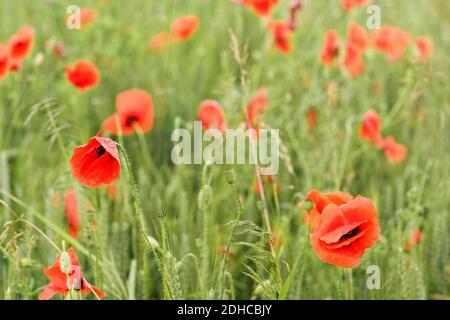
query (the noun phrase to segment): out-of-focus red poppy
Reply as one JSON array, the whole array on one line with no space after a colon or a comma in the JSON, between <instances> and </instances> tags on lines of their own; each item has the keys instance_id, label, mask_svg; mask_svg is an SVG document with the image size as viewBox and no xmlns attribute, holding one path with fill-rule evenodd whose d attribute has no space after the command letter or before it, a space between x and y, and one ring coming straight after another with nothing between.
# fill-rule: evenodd
<instances>
[{"instance_id":1,"label":"out-of-focus red poppy","mask_svg":"<svg viewBox=\"0 0 450 320\"><path fill-rule=\"evenodd\" d=\"M20 67L21 69L22 63L23 61L18 59L14 59L10 58L9 63L9 71L14 73L18 71L19 71Z\"/></svg>"},{"instance_id":2,"label":"out-of-focus red poppy","mask_svg":"<svg viewBox=\"0 0 450 320\"><path fill-rule=\"evenodd\" d=\"M377 50L386 54L388 61L392 62L401 58L408 47L411 41L411 35L407 32L401 29L393 27L389 25L384 25L381 29L372 31L371 37L373 45Z\"/></svg>"},{"instance_id":3,"label":"out-of-focus red poppy","mask_svg":"<svg viewBox=\"0 0 450 320\"><path fill-rule=\"evenodd\" d=\"M332 203L326 206L320 216L319 223L313 230L310 236L310 241L314 252L322 261L337 266L347 268L354 268L358 266L361 258L364 254L365 250L373 246L380 237L380 229L377 210L371 200L362 196L359 196L347 203L339 205Z\"/></svg>"},{"instance_id":4,"label":"out-of-focus red poppy","mask_svg":"<svg viewBox=\"0 0 450 320\"><path fill-rule=\"evenodd\" d=\"M167 32L162 32L150 38L149 45L150 49L155 52L159 52L164 48L170 44L171 40L171 35Z\"/></svg>"},{"instance_id":5,"label":"out-of-focus red poppy","mask_svg":"<svg viewBox=\"0 0 450 320\"><path fill-rule=\"evenodd\" d=\"M110 199L115 200L117 198L118 194L118 187L117 182L114 182L110 184L106 187L106 193Z\"/></svg>"},{"instance_id":6,"label":"out-of-focus red poppy","mask_svg":"<svg viewBox=\"0 0 450 320\"><path fill-rule=\"evenodd\" d=\"M196 16L183 16L174 20L171 25L171 34L174 40L180 41L184 41L189 40L198 28L200 24L200 19Z\"/></svg>"},{"instance_id":7,"label":"out-of-focus red poppy","mask_svg":"<svg viewBox=\"0 0 450 320\"><path fill-rule=\"evenodd\" d=\"M78 234L80 227L79 209L78 204L78 196L76 190L73 188L71 188L66 191L64 198L64 205L66 216L68 222L69 228L69 233L74 239L78 239Z\"/></svg>"},{"instance_id":8,"label":"out-of-focus red poppy","mask_svg":"<svg viewBox=\"0 0 450 320\"><path fill-rule=\"evenodd\" d=\"M240 4L248 7L252 9L255 13L257 15L261 17L266 17L270 15L274 6L280 1L278 0L231 0L232 2Z\"/></svg>"},{"instance_id":9,"label":"out-of-focus red poppy","mask_svg":"<svg viewBox=\"0 0 450 320\"><path fill-rule=\"evenodd\" d=\"M356 77L363 73L365 69L364 61L361 52L356 49L352 46L348 44L346 46L345 55L343 60L342 65L348 72L349 76L352 78Z\"/></svg>"},{"instance_id":10,"label":"out-of-focus red poppy","mask_svg":"<svg viewBox=\"0 0 450 320\"><path fill-rule=\"evenodd\" d=\"M420 242L422 238L422 232L420 231L421 230L416 228L411 231L410 240L405 244L405 248L406 250L410 250Z\"/></svg>"},{"instance_id":11,"label":"out-of-focus red poppy","mask_svg":"<svg viewBox=\"0 0 450 320\"><path fill-rule=\"evenodd\" d=\"M228 251L227 248L227 246L223 245L218 248L218 252L225 255L226 254L228 253L229 257L234 257L235 255L236 254L234 249L232 248L231 247Z\"/></svg>"},{"instance_id":12,"label":"out-of-focus red poppy","mask_svg":"<svg viewBox=\"0 0 450 320\"><path fill-rule=\"evenodd\" d=\"M267 184L270 185L270 189L275 191L278 195L280 192L281 188L279 183L277 183L272 175L263 175L261 176L263 184ZM258 179L255 179L254 186L254 191L256 194L260 194L261 192L260 186L257 180Z\"/></svg>"},{"instance_id":13,"label":"out-of-focus red poppy","mask_svg":"<svg viewBox=\"0 0 450 320\"><path fill-rule=\"evenodd\" d=\"M65 67L67 81L81 91L84 91L95 87L99 84L100 80L100 73L98 69L95 64L89 61L85 60L80 60L75 63L73 67L69 66Z\"/></svg>"},{"instance_id":14,"label":"out-of-focus red poppy","mask_svg":"<svg viewBox=\"0 0 450 320\"><path fill-rule=\"evenodd\" d=\"M303 212L303 219L305 224L310 225L311 231L316 227L320 220L320 216L327 205L331 204L340 205L350 202L354 198L351 194L344 192L332 192L324 194L319 191L314 189L309 192L308 193L305 198L306 201L310 201L312 205L311 209Z\"/></svg>"},{"instance_id":15,"label":"out-of-focus red poppy","mask_svg":"<svg viewBox=\"0 0 450 320\"><path fill-rule=\"evenodd\" d=\"M276 232L273 232L271 239L271 240L269 243L270 250L276 253L278 252L282 249L283 245L283 240L281 236Z\"/></svg>"},{"instance_id":16,"label":"out-of-focus red poppy","mask_svg":"<svg viewBox=\"0 0 450 320\"><path fill-rule=\"evenodd\" d=\"M138 89L131 89L119 94L116 99L116 113L109 117L103 122L102 127L105 132L116 135L122 134L123 135L130 135L138 130L144 133L148 132L153 128L154 122L154 112L152 98L148 92Z\"/></svg>"},{"instance_id":17,"label":"out-of-focus red poppy","mask_svg":"<svg viewBox=\"0 0 450 320\"><path fill-rule=\"evenodd\" d=\"M331 29L331 30L326 31L324 35L324 42L319 57L320 62L327 66L332 65L336 58L338 57L339 53L339 36L336 30L335 29Z\"/></svg>"},{"instance_id":18,"label":"out-of-focus red poppy","mask_svg":"<svg viewBox=\"0 0 450 320\"><path fill-rule=\"evenodd\" d=\"M401 144L397 143L393 137L389 136L389 137L385 139L382 148L386 157L389 162L393 164L397 164L403 161L406 157L408 152L407 147Z\"/></svg>"},{"instance_id":19,"label":"out-of-focus red poppy","mask_svg":"<svg viewBox=\"0 0 450 320\"><path fill-rule=\"evenodd\" d=\"M425 63L431 59L433 54L433 42L428 38L424 36L420 36L416 38L415 42L416 48L418 52L418 58L419 62L424 63Z\"/></svg>"},{"instance_id":20,"label":"out-of-focus red poppy","mask_svg":"<svg viewBox=\"0 0 450 320\"><path fill-rule=\"evenodd\" d=\"M64 54L65 49L64 44L60 41L55 42L55 41L51 39L52 40L48 40L45 44L46 49L51 50L56 57L61 58Z\"/></svg>"},{"instance_id":21,"label":"out-of-focus red poppy","mask_svg":"<svg viewBox=\"0 0 450 320\"><path fill-rule=\"evenodd\" d=\"M81 8L80 13L80 20L81 28L84 28L93 23L97 17L98 14L96 10L91 8Z\"/></svg>"},{"instance_id":22,"label":"out-of-focus red poppy","mask_svg":"<svg viewBox=\"0 0 450 320\"><path fill-rule=\"evenodd\" d=\"M0 80L4 78L7 74L9 70L9 50L8 46L1 44L0 45Z\"/></svg>"},{"instance_id":23,"label":"out-of-focus red poppy","mask_svg":"<svg viewBox=\"0 0 450 320\"><path fill-rule=\"evenodd\" d=\"M201 104L198 113L198 120L202 122L202 127L206 130L213 128L217 129L223 133L226 129L226 121L225 114L222 108L219 103L213 100L204 100Z\"/></svg>"},{"instance_id":24,"label":"out-of-focus red poppy","mask_svg":"<svg viewBox=\"0 0 450 320\"><path fill-rule=\"evenodd\" d=\"M266 88L260 88L255 94L248 103L247 108L246 120L248 127L252 128L256 128L259 126L260 118L262 113L267 107L269 102L268 99L268 94Z\"/></svg>"},{"instance_id":25,"label":"out-of-focus red poppy","mask_svg":"<svg viewBox=\"0 0 450 320\"><path fill-rule=\"evenodd\" d=\"M94 286L87 282L83 276L80 268L80 264L76 255L76 252L74 248L69 248L67 251L57 256L54 266L44 268L44 274L46 275L50 282L43 290L38 297L39 300L49 300L56 294L68 295L72 291L76 291L83 295L93 293L100 299L104 298L105 294Z\"/></svg>"},{"instance_id":26,"label":"out-of-focus red poppy","mask_svg":"<svg viewBox=\"0 0 450 320\"><path fill-rule=\"evenodd\" d=\"M351 22L348 27L347 32L347 41L348 45L349 45L355 49L360 53L364 53L368 47L369 43L369 39L367 34L364 28L359 25L355 22Z\"/></svg>"},{"instance_id":27,"label":"out-of-focus red poppy","mask_svg":"<svg viewBox=\"0 0 450 320\"><path fill-rule=\"evenodd\" d=\"M97 188L103 185L107 185L119 178L121 168L119 155L116 142L108 138L102 137L100 131L96 136L91 138L87 144L77 147L73 151L70 161L70 166L72 174L82 185L92 188Z\"/></svg>"},{"instance_id":28,"label":"out-of-focus red poppy","mask_svg":"<svg viewBox=\"0 0 450 320\"><path fill-rule=\"evenodd\" d=\"M344 10L348 12L349 11L356 7L365 5L370 3L372 1L368 0L341 0L341 4Z\"/></svg>"},{"instance_id":29,"label":"out-of-focus red poppy","mask_svg":"<svg viewBox=\"0 0 450 320\"><path fill-rule=\"evenodd\" d=\"M308 130L309 131L311 132L315 130L317 119L317 112L315 108L313 107L312 107L308 110L307 114Z\"/></svg>"},{"instance_id":30,"label":"out-of-focus red poppy","mask_svg":"<svg viewBox=\"0 0 450 320\"><path fill-rule=\"evenodd\" d=\"M27 25L22 27L11 37L9 41L10 55L11 60L16 60L17 62L21 62L26 59L31 52L33 48L35 40L35 32L33 27Z\"/></svg>"},{"instance_id":31,"label":"out-of-focus red poppy","mask_svg":"<svg viewBox=\"0 0 450 320\"><path fill-rule=\"evenodd\" d=\"M362 124L361 124L359 132L362 139L372 142L379 149L383 147L384 141L381 132L381 118L377 112L373 109L369 109L364 115Z\"/></svg>"},{"instance_id":32,"label":"out-of-focus red poppy","mask_svg":"<svg viewBox=\"0 0 450 320\"><path fill-rule=\"evenodd\" d=\"M271 31L274 40L274 44L277 49L283 54L287 55L292 51L292 47L291 40L292 31L287 21L282 20L280 21L271 21L268 25L269 31Z\"/></svg>"}]
</instances>

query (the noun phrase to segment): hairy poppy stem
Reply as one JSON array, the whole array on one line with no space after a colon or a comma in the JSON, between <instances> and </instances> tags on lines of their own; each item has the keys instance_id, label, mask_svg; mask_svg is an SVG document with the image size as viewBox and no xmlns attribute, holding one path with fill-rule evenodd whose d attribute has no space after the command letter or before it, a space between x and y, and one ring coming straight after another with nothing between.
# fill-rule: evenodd
<instances>
[{"instance_id":1,"label":"hairy poppy stem","mask_svg":"<svg viewBox=\"0 0 450 320\"><path fill-rule=\"evenodd\" d=\"M133 198L135 217L138 229L138 231L142 234L147 245L154 251L154 248L151 243L147 234L145 225L142 213L142 209L140 205L137 186L132 170L130 160L126 151L122 145L117 144L118 149L120 150L124 158L127 169L129 176L129 182L131 189L131 191Z\"/></svg>"}]
</instances>

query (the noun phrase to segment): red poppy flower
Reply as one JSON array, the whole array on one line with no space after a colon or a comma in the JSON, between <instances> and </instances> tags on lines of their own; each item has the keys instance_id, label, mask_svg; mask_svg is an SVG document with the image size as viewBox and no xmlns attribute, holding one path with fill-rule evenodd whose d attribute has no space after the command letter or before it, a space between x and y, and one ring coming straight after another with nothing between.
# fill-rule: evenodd
<instances>
[{"instance_id":1,"label":"red poppy flower","mask_svg":"<svg viewBox=\"0 0 450 320\"><path fill-rule=\"evenodd\" d=\"M312 132L315 129L317 120L317 112L315 108L313 107L309 109L307 113L308 131Z\"/></svg>"},{"instance_id":2,"label":"red poppy flower","mask_svg":"<svg viewBox=\"0 0 450 320\"><path fill-rule=\"evenodd\" d=\"M405 248L406 250L410 250L420 242L422 238L422 232L420 231L421 230L416 228L411 231L410 240L405 244Z\"/></svg>"},{"instance_id":3,"label":"red poppy flower","mask_svg":"<svg viewBox=\"0 0 450 320\"><path fill-rule=\"evenodd\" d=\"M360 136L363 140L367 140L371 142L379 148L383 148L383 138L381 134L381 118L375 110L371 109L364 114L363 121L360 127Z\"/></svg>"},{"instance_id":4,"label":"red poppy flower","mask_svg":"<svg viewBox=\"0 0 450 320\"><path fill-rule=\"evenodd\" d=\"M23 26L10 38L9 42L10 54L10 58L19 62L23 62L31 52L33 48L35 39L35 32L32 26Z\"/></svg>"},{"instance_id":5,"label":"red poppy flower","mask_svg":"<svg viewBox=\"0 0 450 320\"><path fill-rule=\"evenodd\" d=\"M39 300L49 300L56 294L61 294L65 295L69 294L71 290L77 291L83 295L93 293L102 300L105 296L105 294L94 286L88 283L81 273L80 265L76 255L76 252L74 248L70 248L61 255L58 255L53 266L44 268L44 274L46 275L50 282L43 290L38 297Z\"/></svg>"},{"instance_id":6,"label":"red poppy flower","mask_svg":"<svg viewBox=\"0 0 450 320\"><path fill-rule=\"evenodd\" d=\"M215 128L221 131L221 132L225 132L226 128L226 120L224 112L222 108L216 101L212 100L206 100L201 103L198 114L198 120L202 122L202 127L206 130L211 128Z\"/></svg>"},{"instance_id":7,"label":"red poppy flower","mask_svg":"<svg viewBox=\"0 0 450 320\"><path fill-rule=\"evenodd\" d=\"M373 246L379 238L380 234L380 229L377 211L371 200L358 195L355 199L345 204L337 205L333 203L326 206L320 216L320 220L317 226L310 235L310 240L314 253L323 261L340 267L349 268L354 268L358 266L361 258L364 254L365 250Z\"/></svg>"},{"instance_id":8,"label":"red poppy flower","mask_svg":"<svg viewBox=\"0 0 450 320\"><path fill-rule=\"evenodd\" d=\"M267 184L271 185L269 190L273 190L274 187L276 193L279 194L281 188L279 183L277 183L273 177L274 176L268 175L263 175L261 176L263 184ZM254 187L254 191L256 194L260 194L261 191L260 186L256 178L255 180Z\"/></svg>"},{"instance_id":9,"label":"red poppy flower","mask_svg":"<svg viewBox=\"0 0 450 320\"><path fill-rule=\"evenodd\" d=\"M348 12L349 11L356 7L365 5L371 2L368 0L341 0L341 4L344 10Z\"/></svg>"},{"instance_id":10,"label":"red poppy flower","mask_svg":"<svg viewBox=\"0 0 450 320\"><path fill-rule=\"evenodd\" d=\"M278 2L280 0L241 0L240 3L249 7L255 12L255 14L261 17L266 17L270 15L273 8Z\"/></svg>"},{"instance_id":11,"label":"red poppy flower","mask_svg":"<svg viewBox=\"0 0 450 320\"><path fill-rule=\"evenodd\" d=\"M321 51L319 57L320 61L325 65L331 65L338 56L339 52L339 36L336 30L335 29L331 29L331 30L326 31L324 35L324 43Z\"/></svg>"},{"instance_id":12,"label":"red poppy flower","mask_svg":"<svg viewBox=\"0 0 450 320\"><path fill-rule=\"evenodd\" d=\"M359 25L355 22L351 22L348 27L347 32L347 40L348 44L358 51L360 53L361 53L365 52L368 47L369 43L369 39L367 34L364 28Z\"/></svg>"},{"instance_id":13,"label":"red poppy flower","mask_svg":"<svg viewBox=\"0 0 450 320\"><path fill-rule=\"evenodd\" d=\"M350 77L352 78L356 77L364 72L365 69L364 62L361 52L352 46L348 44L346 46L345 56L342 65L348 72Z\"/></svg>"},{"instance_id":14,"label":"red poppy flower","mask_svg":"<svg viewBox=\"0 0 450 320\"><path fill-rule=\"evenodd\" d=\"M74 86L81 91L87 90L95 87L99 84L100 80L100 73L96 65L89 61L85 60L82 60L75 62L74 67L66 66L66 76L68 81Z\"/></svg>"},{"instance_id":15,"label":"red poppy flower","mask_svg":"<svg viewBox=\"0 0 450 320\"><path fill-rule=\"evenodd\" d=\"M395 164L399 163L405 159L407 155L407 147L401 144L397 143L393 137L388 137L386 140L385 138L382 148L386 157L390 163Z\"/></svg>"},{"instance_id":16,"label":"red poppy flower","mask_svg":"<svg viewBox=\"0 0 450 320\"><path fill-rule=\"evenodd\" d=\"M0 45L0 80L4 78L7 74L9 70L9 50L8 46L1 44Z\"/></svg>"},{"instance_id":17,"label":"red poppy flower","mask_svg":"<svg viewBox=\"0 0 450 320\"><path fill-rule=\"evenodd\" d=\"M410 43L411 37L409 33L403 30L388 25L384 25L381 29L372 31L371 37L373 45L377 50L386 54L389 62L394 61L400 59L403 55Z\"/></svg>"},{"instance_id":18,"label":"red poppy flower","mask_svg":"<svg viewBox=\"0 0 450 320\"><path fill-rule=\"evenodd\" d=\"M45 44L46 49L51 50L55 56L59 58L63 56L64 54L65 49L64 45L61 41L55 42L51 40L48 40Z\"/></svg>"},{"instance_id":19,"label":"red poppy flower","mask_svg":"<svg viewBox=\"0 0 450 320\"><path fill-rule=\"evenodd\" d=\"M416 38L415 42L416 48L418 52L418 58L419 62L424 63L430 60L433 54L433 43L429 38L422 36L420 36Z\"/></svg>"},{"instance_id":20,"label":"red poppy flower","mask_svg":"<svg viewBox=\"0 0 450 320\"><path fill-rule=\"evenodd\" d=\"M78 206L78 198L76 190L73 188L71 188L66 191L64 198L64 205L66 216L68 222L69 228L69 233L74 239L78 239L78 232L80 228L80 222Z\"/></svg>"},{"instance_id":21,"label":"red poppy flower","mask_svg":"<svg viewBox=\"0 0 450 320\"><path fill-rule=\"evenodd\" d=\"M173 21L171 25L171 32L174 39L178 41L184 41L189 40L198 28L200 24L200 19L196 16L182 16Z\"/></svg>"},{"instance_id":22,"label":"red poppy flower","mask_svg":"<svg viewBox=\"0 0 450 320\"><path fill-rule=\"evenodd\" d=\"M149 46L152 51L157 52L161 51L164 48L170 44L171 40L171 35L167 32L162 32L152 37L149 42Z\"/></svg>"},{"instance_id":23,"label":"red poppy flower","mask_svg":"<svg viewBox=\"0 0 450 320\"><path fill-rule=\"evenodd\" d=\"M315 228L319 222L320 216L327 205L332 204L341 205L349 202L354 198L351 194L344 192L332 192L324 194L317 190L312 190L306 195L305 200L312 202L312 208L308 211L303 211L303 219L305 224L309 224L311 229Z\"/></svg>"},{"instance_id":24,"label":"red poppy flower","mask_svg":"<svg viewBox=\"0 0 450 320\"><path fill-rule=\"evenodd\" d=\"M73 154L70 160L70 166L72 174L82 185L92 188L97 188L111 183L120 177L120 168L121 168L118 150L115 142L108 138L102 137L100 131L97 136L91 138L87 144L77 147L73 150Z\"/></svg>"},{"instance_id":25,"label":"red poppy flower","mask_svg":"<svg viewBox=\"0 0 450 320\"><path fill-rule=\"evenodd\" d=\"M81 28L85 28L86 27L90 24L94 22L97 17L98 14L96 10L91 8L81 8L80 13L80 20Z\"/></svg>"},{"instance_id":26,"label":"red poppy flower","mask_svg":"<svg viewBox=\"0 0 450 320\"><path fill-rule=\"evenodd\" d=\"M131 89L119 94L116 99L116 112L105 120L102 125L103 130L111 134L118 135L120 134L125 135L131 134L138 130L144 133L148 132L153 128L154 122L154 114L152 98L148 92L138 89Z\"/></svg>"},{"instance_id":27,"label":"red poppy flower","mask_svg":"<svg viewBox=\"0 0 450 320\"><path fill-rule=\"evenodd\" d=\"M258 123L260 122L260 118L261 114L267 107L269 102L268 97L267 90L261 87L255 94L248 103L247 108L247 113L246 118L248 126L252 128L258 127Z\"/></svg>"},{"instance_id":28,"label":"red poppy flower","mask_svg":"<svg viewBox=\"0 0 450 320\"><path fill-rule=\"evenodd\" d=\"M288 54L292 51L291 38L292 31L287 21L272 21L267 25L272 34L274 40L274 44L279 50L283 54Z\"/></svg>"}]
</instances>

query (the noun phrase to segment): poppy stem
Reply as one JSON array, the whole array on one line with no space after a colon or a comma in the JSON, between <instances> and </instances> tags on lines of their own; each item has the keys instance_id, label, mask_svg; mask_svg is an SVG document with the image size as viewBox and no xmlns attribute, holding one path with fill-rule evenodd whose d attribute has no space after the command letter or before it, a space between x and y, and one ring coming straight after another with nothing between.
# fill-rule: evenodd
<instances>
[{"instance_id":1,"label":"poppy stem","mask_svg":"<svg viewBox=\"0 0 450 320\"><path fill-rule=\"evenodd\" d=\"M135 217L139 233L140 232L144 236L144 240L149 247L153 250L156 249L152 245L147 234L145 225L142 212L142 209L140 205L137 186L132 170L130 160L127 153L125 149L121 144L117 144L118 149L120 150L123 156L128 173L129 177L129 182L131 189L131 191L133 198Z\"/></svg>"},{"instance_id":2,"label":"poppy stem","mask_svg":"<svg viewBox=\"0 0 450 320\"><path fill-rule=\"evenodd\" d=\"M354 296L353 289L353 282L352 269L347 269L348 281L348 298L349 300L353 300L354 299L353 294Z\"/></svg>"}]
</instances>

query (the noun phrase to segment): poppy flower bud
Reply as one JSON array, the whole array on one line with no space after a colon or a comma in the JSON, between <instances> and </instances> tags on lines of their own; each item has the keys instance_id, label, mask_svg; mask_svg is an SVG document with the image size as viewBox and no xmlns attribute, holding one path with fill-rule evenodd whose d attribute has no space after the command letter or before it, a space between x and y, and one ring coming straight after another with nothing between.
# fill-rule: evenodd
<instances>
[{"instance_id":1,"label":"poppy flower bud","mask_svg":"<svg viewBox=\"0 0 450 320\"><path fill-rule=\"evenodd\" d=\"M312 209L313 205L312 201L307 200L305 201L303 206L306 211L310 211Z\"/></svg>"}]
</instances>

